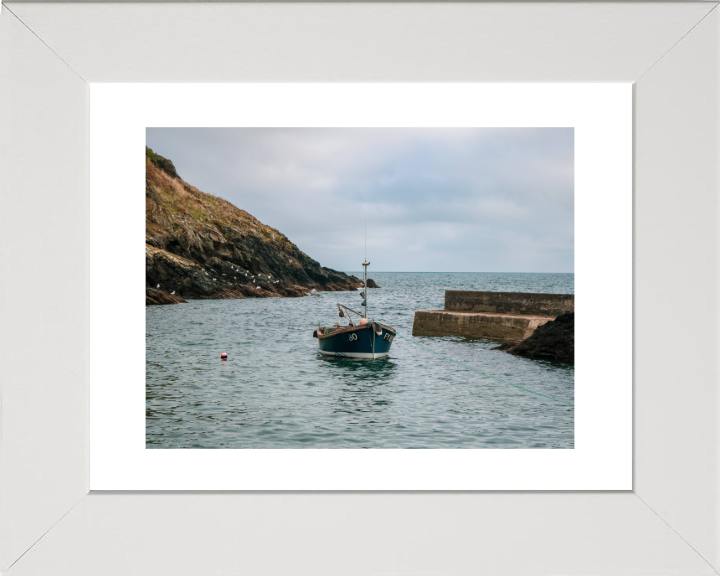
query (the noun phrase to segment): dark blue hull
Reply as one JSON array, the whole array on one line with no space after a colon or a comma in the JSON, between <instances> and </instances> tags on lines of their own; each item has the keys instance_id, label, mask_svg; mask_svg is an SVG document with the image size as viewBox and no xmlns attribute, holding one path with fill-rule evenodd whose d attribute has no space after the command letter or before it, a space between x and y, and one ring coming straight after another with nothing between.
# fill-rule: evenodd
<instances>
[{"instance_id":1,"label":"dark blue hull","mask_svg":"<svg viewBox=\"0 0 720 576\"><path fill-rule=\"evenodd\" d=\"M322 354L329 356L336 356L367 359L381 358L388 355L395 332L385 325L368 323L360 326L326 329L322 328L315 332L319 342L319 349Z\"/></svg>"}]
</instances>

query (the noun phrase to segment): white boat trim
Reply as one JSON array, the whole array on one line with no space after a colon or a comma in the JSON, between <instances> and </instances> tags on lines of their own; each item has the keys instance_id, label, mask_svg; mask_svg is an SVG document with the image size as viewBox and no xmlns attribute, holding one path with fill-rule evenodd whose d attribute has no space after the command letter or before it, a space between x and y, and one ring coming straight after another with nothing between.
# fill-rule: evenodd
<instances>
[{"instance_id":1,"label":"white boat trim","mask_svg":"<svg viewBox=\"0 0 720 576\"><path fill-rule=\"evenodd\" d=\"M383 353L352 353L334 352L324 351L320 350L320 353L326 356L335 356L352 358L365 359L375 359L384 357L388 356L389 352Z\"/></svg>"}]
</instances>

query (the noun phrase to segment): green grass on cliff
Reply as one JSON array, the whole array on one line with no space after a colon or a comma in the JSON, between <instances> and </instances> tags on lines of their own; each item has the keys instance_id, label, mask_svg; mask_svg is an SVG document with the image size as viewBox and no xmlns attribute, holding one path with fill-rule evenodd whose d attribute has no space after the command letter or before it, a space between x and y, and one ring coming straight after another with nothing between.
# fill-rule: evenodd
<instances>
[{"instance_id":1,"label":"green grass on cliff","mask_svg":"<svg viewBox=\"0 0 720 576\"><path fill-rule=\"evenodd\" d=\"M159 156L150 149L150 148L146 147L146 157L149 158L152 163L157 166L158 162Z\"/></svg>"},{"instance_id":2,"label":"green grass on cliff","mask_svg":"<svg viewBox=\"0 0 720 576\"><path fill-rule=\"evenodd\" d=\"M162 157L146 147L146 177L147 181L146 224L146 236L149 243L154 244L163 238L174 237L184 230L183 236L203 235L210 233L229 243L235 243L245 236L251 236L275 246L277 250L291 257L297 258L302 252L279 231L263 224L249 214L223 199L203 192L183 181L177 174L171 161Z\"/></svg>"}]
</instances>

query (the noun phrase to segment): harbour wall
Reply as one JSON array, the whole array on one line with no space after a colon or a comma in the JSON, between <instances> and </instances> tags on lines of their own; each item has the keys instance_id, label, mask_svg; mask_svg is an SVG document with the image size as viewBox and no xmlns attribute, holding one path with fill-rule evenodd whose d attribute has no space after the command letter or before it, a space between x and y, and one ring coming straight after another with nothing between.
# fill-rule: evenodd
<instances>
[{"instance_id":1,"label":"harbour wall","mask_svg":"<svg viewBox=\"0 0 720 576\"><path fill-rule=\"evenodd\" d=\"M430 310L415 312L412 332L412 336L446 336L451 335L495 339L523 339L529 337L538 326L554 319L548 316L530 316L449 311L441 310Z\"/></svg>"},{"instance_id":2,"label":"harbour wall","mask_svg":"<svg viewBox=\"0 0 720 576\"><path fill-rule=\"evenodd\" d=\"M449 311L479 312L490 313L556 316L569 312L574 312L574 294L557 294L506 292L472 291L446 290L444 310Z\"/></svg>"},{"instance_id":3,"label":"harbour wall","mask_svg":"<svg viewBox=\"0 0 720 576\"><path fill-rule=\"evenodd\" d=\"M574 312L574 295L506 292L490 292L446 290L445 295L445 310L425 310L415 312L412 334L416 336L446 336L450 335L494 339L524 339L530 336L537 327L566 312Z\"/></svg>"}]
</instances>

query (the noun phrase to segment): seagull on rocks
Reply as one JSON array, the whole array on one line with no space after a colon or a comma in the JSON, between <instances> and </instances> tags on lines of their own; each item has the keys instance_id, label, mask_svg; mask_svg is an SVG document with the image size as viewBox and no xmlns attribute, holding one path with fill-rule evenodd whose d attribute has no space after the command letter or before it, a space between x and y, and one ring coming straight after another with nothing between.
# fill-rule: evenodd
<instances>
[{"instance_id":1,"label":"seagull on rocks","mask_svg":"<svg viewBox=\"0 0 720 576\"><path fill-rule=\"evenodd\" d=\"M159 289L160 288L160 284L159 284L155 287Z\"/></svg>"},{"instance_id":2,"label":"seagull on rocks","mask_svg":"<svg viewBox=\"0 0 720 576\"><path fill-rule=\"evenodd\" d=\"M175 293L175 291L173 291L172 290L171 295L174 295Z\"/></svg>"}]
</instances>

